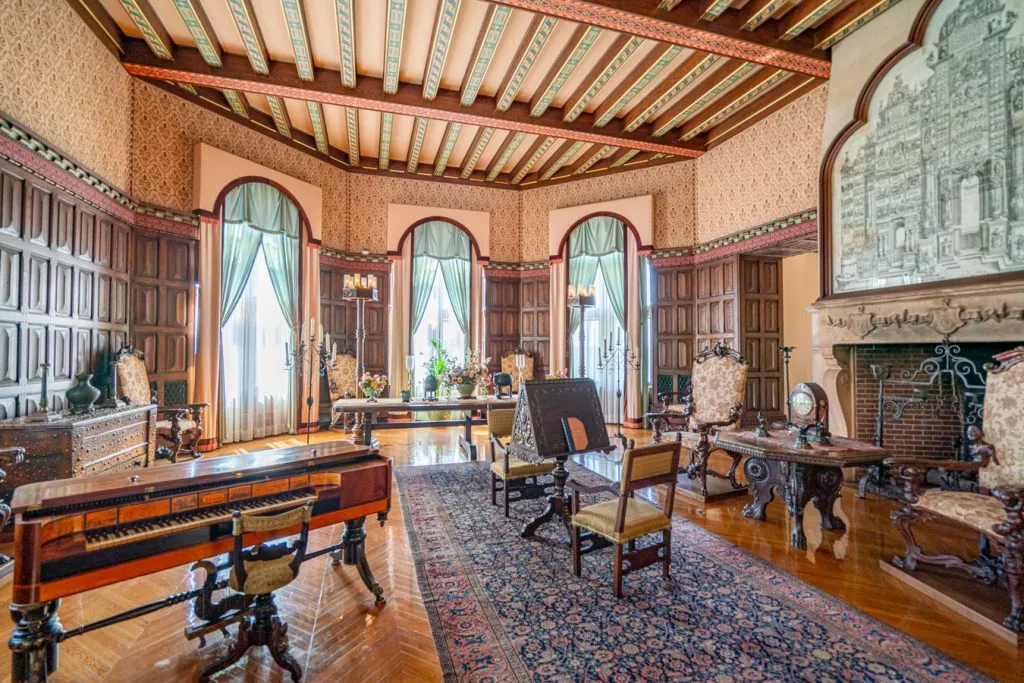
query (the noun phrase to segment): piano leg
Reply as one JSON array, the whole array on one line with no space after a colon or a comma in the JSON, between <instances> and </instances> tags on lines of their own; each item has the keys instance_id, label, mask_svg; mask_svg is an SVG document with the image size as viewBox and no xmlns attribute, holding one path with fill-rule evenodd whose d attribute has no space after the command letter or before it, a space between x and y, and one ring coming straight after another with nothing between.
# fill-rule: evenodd
<instances>
[{"instance_id":1,"label":"piano leg","mask_svg":"<svg viewBox=\"0 0 1024 683\"><path fill-rule=\"evenodd\" d=\"M383 605L386 601L383 594L383 589L374 577L366 559L365 548L366 531L364 526L365 516L345 521L345 530L342 537L343 547L339 550L331 553L332 563L335 567L341 564L350 566L355 565L364 584L374 594L376 604Z\"/></svg>"},{"instance_id":2,"label":"piano leg","mask_svg":"<svg viewBox=\"0 0 1024 683\"><path fill-rule=\"evenodd\" d=\"M61 600L55 600L47 603L29 604L10 604L11 617L17 623L8 642L12 653L12 683L41 683L47 681L47 676L55 671L58 665L58 638L64 632L56 614Z\"/></svg>"}]
</instances>

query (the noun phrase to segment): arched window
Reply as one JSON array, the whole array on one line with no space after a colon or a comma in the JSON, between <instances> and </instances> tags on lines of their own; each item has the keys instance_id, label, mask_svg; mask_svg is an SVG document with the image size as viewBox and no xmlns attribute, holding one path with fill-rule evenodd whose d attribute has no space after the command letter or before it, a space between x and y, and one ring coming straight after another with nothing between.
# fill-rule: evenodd
<instances>
[{"instance_id":1,"label":"arched window","mask_svg":"<svg viewBox=\"0 0 1024 683\"><path fill-rule=\"evenodd\" d=\"M221 290L221 342L222 346L221 441L225 443L250 440L291 431L295 429L294 386L283 359L285 345L290 343L299 318L299 240L300 214L295 204L274 186L253 181L230 190L225 199L222 226Z\"/></svg>"},{"instance_id":2,"label":"arched window","mask_svg":"<svg viewBox=\"0 0 1024 683\"><path fill-rule=\"evenodd\" d=\"M586 319L581 322L578 307L569 310L569 375L579 377L580 327L585 325L584 336L585 343L584 356L585 374L596 381L606 419L611 420L619 413L616 392L622 373L622 355L617 353L614 362L598 364L606 345L613 347L626 342L625 322L625 250L626 226L622 221L610 216L595 216L579 224L570 234L568 242L568 284L573 287L595 287L597 294L595 307L586 311Z\"/></svg>"},{"instance_id":3,"label":"arched window","mask_svg":"<svg viewBox=\"0 0 1024 683\"><path fill-rule=\"evenodd\" d=\"M430 358L436 345L440 345L456 363L466 360L471 324L470 315L472 254L469 236L458 226L444 220L431 220L415 227L412 233L412 279L410 313L410 328L412 332L410 352L417 360L417 368L421 369ZM422 381L426 373L418 370L414 392L422 396Z\"/></svg>"}]
</instances>

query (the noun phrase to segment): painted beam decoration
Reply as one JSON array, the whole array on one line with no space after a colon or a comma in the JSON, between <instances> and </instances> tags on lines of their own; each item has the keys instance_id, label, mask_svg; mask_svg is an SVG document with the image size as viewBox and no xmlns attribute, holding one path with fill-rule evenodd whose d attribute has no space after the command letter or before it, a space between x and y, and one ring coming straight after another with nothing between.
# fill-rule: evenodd
<instances>
[{"instance_id":1,"label":"painted beam decoration","mask_svg":"<svg viewBox=\"0 0 1024 683\"><path fill-rule=\"evenodd\" d=\"M719 68L707 81L702 81L702 85L709 86L702 90L693 92L671 108L655 121L654 128L654 137L662 136L697 112L740 80L753 71L755 65L749 63L728 64Z\"/></svg>"},{"instance_id":2,"label":"painted beam decoration","mask_svg":"<svg viewBox=\"0 0 1024 683\"><path fill-rule=\"evenodd\" d=\"M427 64L423 80L423 97L428 100L434 99L438 92L442 73L447 57L455 25L461 4L461 0L441 0L437 10L437 16Z\"/></svg>"},{"instance_id":3,"label":"painted beam decoration","mask_svg":"<svg viewBox=\"0 0 1024 683\"><path fill-rule=\"evenodd\" d=\"M269 61L261 33L256 23L255 14L252 8L250 0L226 0L246 51L247 56L254 71L261 75L269 75Z\"/></svg>"},{"instance_id":4,"label":"painted beam decoration","mask_svg":"<svg viewBox=\"0 0 1024 683\"><path fill-rule=\"evenodd\" d=\"M330 153L326 127L324 119L323 109L320 103L307 101L306 103L317 148L321 153L326 154Z\"/></svg>"},{"instance_id":5,"label":"painted beam decoration","mask_svg":"<svg viewBox=\"0 0 1024 683\"><path fill-rule=\"evenodd\" d=\"M166 60L172 60L173 42L151 6L147 0L120 0L120 4L143 37L146 43L157 57Z\"/></svg>"},{"instance_id":6,"label":"painted beam decoration","mask_svg":"<svg viewBox=\"0 0 1024 683\"><path fill-rule=\"evenodd\" d=\"M680 46L667 46L653 49L642 63L635 68L622 83L606 100L597 110L594 125L598 127L606 125L618 114L621 109L629 104L637 95L675 59L682 50Z\"/></svg>"},{"instance_id":7,"label":"painted beam decoration","mask_svg":"<svg viewBox=\"0 0 1024 683\"><path fill-rule=\"evenodd\" d=\"M825 22L815 30L814 39L814 46L820 50L827 50L890 8L898 4L901 0L858 0Z\"/></svg>"},{"instance_id":8,"label":"painted beam decoration","mask_svg":"<svg viewBox=\"0 0 1024 683\"><path fill-rule=\"evenodd\" d=\"M389 113L383 113L381 117L379 141L378 162L378 168L382 170L388 170L390 163L390 156L393 128L393 115Z\"/></svg>"},{"instance_id":9,"label":"painted beam decoration","mask_svg":"<svg viewBox=\"0 0 1024 683\"><path fill-rule=\"evenodd\" d=\"M716 123L723 120L736 111L790 77L791 73L779 70L770 69L761 71L732 90L720 100L716 102L717 108L712 111L708 111L685 125L680 139L689 140L712 127Z\"/></svg>"},{"instance_id":10,"label":"painted beam decoration","mask_svg":"<svg viewBox=\"0 0 1024 683\"><path fill-rule=\"evenodd\" d=\"M822 202L829 208L823 223L830 258L826 269L830 293L843 293L967 279L1024 270L1024 188L1019 179L1024 141L1024 75L1024 25L1021 0L946 0L937 6L925 31L923 45L891 64L873 91L865 123L839 139L827 157Z\"/></svg>"},{"instance_id":11,"label":"painted beam decoration","mask_svg":"<svg viewBox=\"0 0 1024 683\"><path fill-rule=\"evenodd\" d=\"M360 166L360 147L358 117L358 110L352 107L345 107L346 123L346 127L349 163L353 166Z\"/></svg>"},{"instance_id":12,"label":"painted beam decoration","mask_svg":"<svg viewBox=\"0 0 1024 683\"><path fill-rule=\"evenodd\" d=\"M491 163L491 166L486 177L487 181L494 182L502 171L504 167L526 137L526 133L516 132L509 132Z\"/></svg>"},{"instance_id":13,"label":"painted beam decoration","mask_svg":"<svg viewBox=\"0 0 1024 683\"><path fill-rule=\"evenodd\" d=\"M399 84L399 73L404 33L404 25L407 0L387 0L387 23L385 43L383 91L388 94L396 94Z\"/></svg>"},{"instance_id":14,"label":"painted beam decoration","mask_svg":"<svg viewBox=\"0 0 1024 683\"><path fill-rule=\"evenodd\" d=\"M512 184L518 184L528 174L530 170L556 141L553 137L541 137L536 140L534 144L513 171Z\"/></svg>"},{"instance_id":15,"label":"painted beam decoration","mask_svg":"<svg viewBox=\"0 0 1024 683\"><path fill-rule=\"evenodd\" d=\"M462 124L458 123L449 123L435 161L434 175L439 176L443 175L447 167L448 161L462 128Z\"/></svg>"},{"instance_id":16,"label":"painted beam decoration","mask_svg":"<svg viewBox=\"0 0 1024 683\"><path fill-rule=\"evenodd\" d=\"M479 37L471 62L471 66L465 77L465 81L461 90L461 102L463 106L471 106L475 100L492 59L495 50L503 34L508 18L511 13L511 8L497 5L489 5L484 23L485 28Z\"/></svg>"},{"instance_id":17,"label":"painted beam decoration","mask_svg":"<svg viewBox=\"0 0 1024 683\"><path fill-rule=\"evenodd\" d=\"M421 117L416 117L414 124L414 129L410 141L410 145L407 157L407 173L415 173L418 168L419 160L423 145L428 119Z\"/></svg>"},{"instance_id":18,"label":"painted beam decoration","mask_svg":"<svg viewBox=\"0 0 1024 683\"><path fill-rule=\"evenodd\" d=\"M284 11L285 21L291 43L297 71L300 78L306 81L312 81L314 76L313 64L303 5L301 0L280 0Z\"/></svg>"},{"instance_id":19,"label":"painted beam decoration","mask_svg":"<svg viewBox=\"0 0 1024 683\"><path fill-rule=\"evenodd\" d=\"M283 136L291 138L291 124L283 101L279 97L269 94L266 98L277 131Z\"/></svg>"},{"instance_id":20,"label":"painted beam decoration","mask_svg":"<svg viewBox=\"0 0 1024 683\"><path fill-rule=\"evenodd\" d=\"M557 21L549 17L537 16L533 21L505 79L498 91L498 101L496 106L499 111L507 110L512 103L528 73L555 26Z\"/></svg>"},{"instance_id":21,"label":"painted beam decoration","mask_svg":"<svg viewBox=\"0 0 1024 683\"><path fill-rule=\"evenodd\" d=\"M558 91L579 65L602 32L600 28L580 26L563 50L555 64L531 102L531 115L536 117L544 113Z\"/></svg>"},{"instance_id":22,"label":"painted beam decoration","mask_svg":"<svg viewBox=\"0 0 1024 683\"><path fill-rule=\"evenodd\" d=\"M197 0L173 0L174 4L194 41L207 64L216 67L222 66L222 50L207 16Z\"/></svg>"},{"instance_id":23,"label":"painted beam decoration","mask_svg":"<svg viewBox=\"0 0 1024 683\"><path fill-rule=\"evenodd\" d=\"M345 87L354 88L356 84L355 21L353 6L354 0L336 0L335 8L338 28L341 82Z\"/></svg>"},{"instance_id":24,"label":"painted beam decoration","mask_svg":"<svg viewBox=\"0 0 1024 683\"><path fill-rule=\"evenodd\" d=\"M624 118L625 130L631 131L635 130L680 93L702 74L722 59L716 55L712 55L701 52L695 52L679 67L661 82L657 88L639 105L628 113Z\"/></svg>"},{"instance_id":25,"label":"painted beam decoration","mask_svg":"<svg viewBox=\"0 0 1024 683\"><path fill-rule=\"evenodd\" d=\"M620 36L609 50L604 59L587 77L584 82L563 106L563 120L572 121L577 118L605 84L619 71L629 58L640 46L644 42L640 38L628 36Z\"/></svg>"},{"instance_id":26,"label":"painted beam decoration","mask_svg":"<svg viewBox=\"0 0 1024 683\"><path fill-rule=\"evenodd\" d=\"M239 116L246 119L250 118L248 103L243 93L230 89L225 89L221 91L232 111Z\"/></svg>"},{"instance_id":27,"label":"painted beam decoration","mask_svg":"<svg viewBox=\"0 0 1024 683\"><path fill-rule=\"evenodd\" d=\"M460 175L463 179L469 178L494 133L494 129L487 127L481 127L478 132L470 148L470 151L463 165L462 171Z\"/></svg>"}]
</instances>

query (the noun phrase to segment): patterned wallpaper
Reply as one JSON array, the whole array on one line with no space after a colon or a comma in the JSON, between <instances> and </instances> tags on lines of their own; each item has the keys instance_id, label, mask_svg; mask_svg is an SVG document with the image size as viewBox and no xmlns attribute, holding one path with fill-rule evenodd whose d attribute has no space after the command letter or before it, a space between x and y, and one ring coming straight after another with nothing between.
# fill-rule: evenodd
<instances>
[{"instance_id":1,"label":"patterned wallpaper","mask_svg":"<svg viewBox=\"0 0 1024 683\"><path fill-rule=\"evenodd\" d=\"M346 249L353 253L364 247L375 253L383 253L386 249L387 207L389 203L444 207L466 210L489 211L491 215L490 258L496 261L517 261L519 256L520 193L510 190L383 176L349 173L349 213L352 225Z\"/></svg>"},{"instance_id":2,"label":"patterned wallpaper","mask_svg":"<svg viewBox=\"0 0 1024 683\"><path fill-rule=\"evenodd\" d=\"M777 219L817 205L817 184L828 89L826 85L815 90L695 160L696 190L696 242L704 242ZM656 244L656 246L682 246L677 244Z\"/></svg>"},{"instance_id":3,"label":"patterned wallpaper","mask_svg":"<svg viewBox=\"0 0 1024 683\"><path fill-rule=\"evenodd\" d=\"M194 144L200 141L320 187L323 192L323 246L344 250L348 232L347 173L326 163L314 159L304 153L147 83L137 80L134 84L134 114L132 125L134 144L132 150L133 181L132 192L136 199L183 211L192 211Z\"/></svg>"},{"instance_id":4,"label":"patterned wallpaper","mask_svg":"<svg viewBox=\"0 0 1024 683\"><path fill-rule=\"evenodd\" d=\"M64 0L4 0L0 9L0 109L79 163L123 191L130 191L131 147L132 78L123 70L113 56Z\"/></svg>"},{"instance_id":5,"label":"patterned wallpaper","mask_svg":"<svg viewBox=\"0 0 1024 683\"><path fill-rule=\"evenodd\" d=\"M520 192L522 222L520 259L525 262L548 259L548 214L551 210L591 203L650 194L654 195L654 246L658 248L677 246L688 246L694 244L694 162L687 161L593 178Z\"/></svg>"}]
</instances>

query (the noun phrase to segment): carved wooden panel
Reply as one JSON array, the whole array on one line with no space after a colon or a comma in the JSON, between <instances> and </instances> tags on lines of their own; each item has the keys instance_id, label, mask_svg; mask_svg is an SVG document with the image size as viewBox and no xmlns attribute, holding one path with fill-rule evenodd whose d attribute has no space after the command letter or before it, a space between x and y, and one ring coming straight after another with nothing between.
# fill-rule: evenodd
<instances>
[{"instance_id":1,"label":"carved wooden panel","mask_svg":"<svg viewBox=\"0 0 1024 683\"><path fill-rule=\"evenodd\" d=\"M112 245L114 225L112 219L101 216L98 220L96 225L94 246L95 248L94 260L98 265L105 266L110 266L112 263Z\"/></svg>"},{"instance_id":2,"label":"carved wooden panel","mask_svg":"<svg viewBox=\"0 0 1024 683\"><path fill-rule=\"evenodd\" d=\"M486 281L486 293L485 310L486 318L485 329L484 356L491 359L489 368L492 372L500 370L502 356L519 348L521 335L520 291L521 287L519 279L496 279L489 276Z\"/></svg>"},{"instance_id":3,"label":"carved wooden panel","mask_svg":"<svg viewBox=\"0 0 1024 683\"><path fill-rule=\"evenodd\" d=\"M187 381L192 362L195 319L195 298L197 275L197 243L190 239L135 230L132 234L131 335L132 343L144 353L149 380L156 384L158 401L163 403L165 383ZM119 291L116 281L112 292L111 313L115 320L126 312L127 291ZM111 342L115 349L120 342L112 337Z\"/></svg>"},{"instance_id":4,"label":"carved wooden panel","mask_svg":"<svg viewBox=\"0 0 1024 683\"><path fill-rule=\"evenodd\" d=\"M741 325L740 331L741 351L749 365L744 420L750 422L755 419L757 411L762 410L772 419L784 418L785 399L779 348L782 343L782 333L781 298L782 294L781 263L779 259L764 257L741 256L738 264L741 283L740 289Z\"/></svg>"},{"instance_id":5,"label":"carved wooden panel","mask_svg":"<svg viewBox=\"0 0 1024 683\"><path fill-rule=\"evenodd\" d=\"M94 384L103 387L106 380L106 353L113 338L123 339L127 331L128 226L39 178L25 176L22 170L0 159L0 419L22 415L37 405L40 388L42 363L50 364L50 402L56 409L64 405L64 393L75 384L74 374L89 371L97 375ZM97 231L103 235L109 267L94 263ZM122 299L115 307L119 291Z\"/></svg>"},{"instance_id":6,"label":"carved wooden panel","mask_svg":"<svg viewBox=\"0 0 1024 683\"><path fill-rule=\"evenodd\" d=\"M655 269L652 297L654 324L655 376L668 376L672 379L670 387L658 387L663 390L678 390L678 377L690 374L694 355L695 307L694 269L691 265ZM710 326L705 320L705 328Z\"/></svg>"},{"instance_id":7,"label":"carved wooden panel","mask_svg":"<svg viewBox=\"0 0 1024 683\"><path fill-rule=\"evenodd\" d=\"M520 288L520 345L523 350L533 353L534 358L534 378L543 378L550 368L550 278L547 270L543 270L543 275L521 279L519 284Z\"/></svg>"},{"instance_id":8,"label":"carved wooden panel","mask_svg":"<svg viewBox=\"0 0 1024 683\"><path fill-rule=\"evenodd\" d=\"M695 288L694 309L695 330L695 354L717 342L727 343L734 348L738 348L738 341L736 335L738 311L736 299L737 295L737 276L738 258L734 256L697 265L694 269Z\"/></svg>"}]
</instances>

